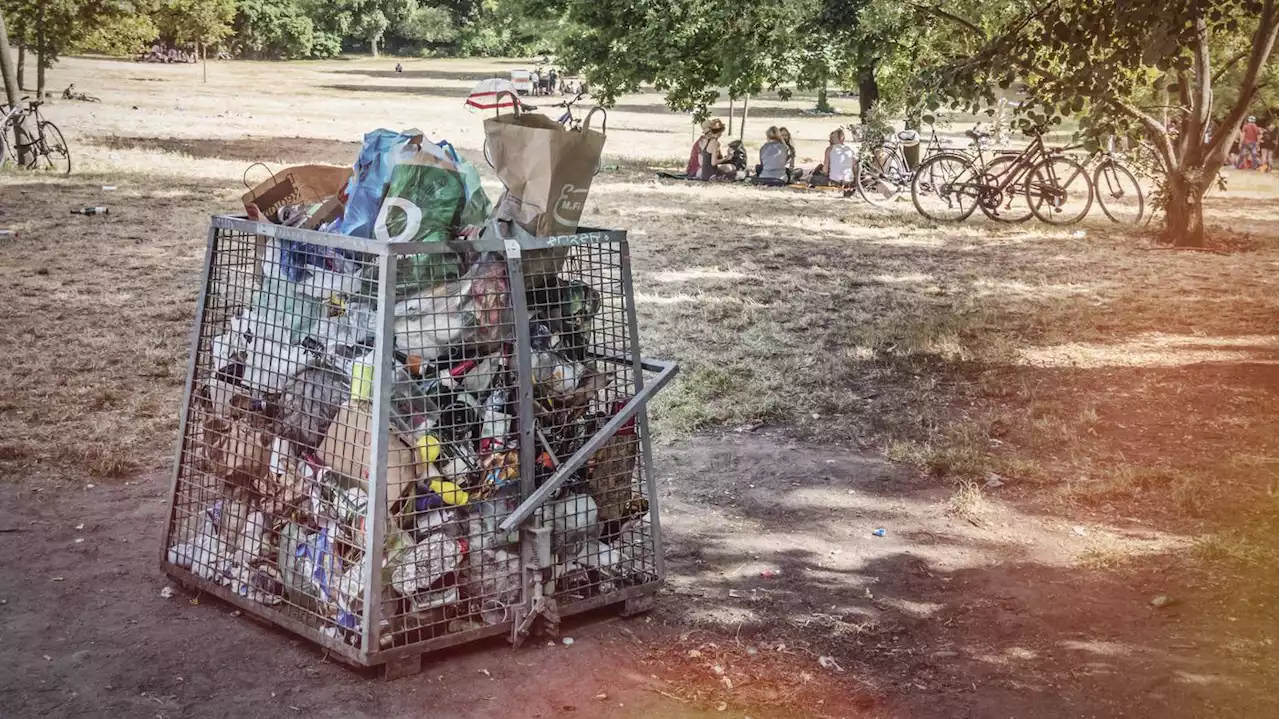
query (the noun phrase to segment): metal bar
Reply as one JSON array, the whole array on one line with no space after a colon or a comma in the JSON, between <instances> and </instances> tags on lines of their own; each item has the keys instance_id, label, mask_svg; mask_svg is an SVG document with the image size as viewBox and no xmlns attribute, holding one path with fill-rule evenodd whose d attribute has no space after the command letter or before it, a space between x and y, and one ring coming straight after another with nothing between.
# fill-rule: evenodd
<instances>
[{"instance_id":1,"label":"metal bar","mask_svg":"<svg viewBox=\"0 0 1280 719\"><path fill-rule=\"evenodd\" d=\"M616 415L612 418L547 480L522 502L499 526L499 531L508 532L529 516L536 509L548 500L553 493L634 415L643 409L649 398L664 386L674 376L678 369L675 363L657 362L663 366L652 384L636 393ZM656 501L656 496L649 503Z\"/></svg>"},{"instance_id":2,"label":"metal bar","mask_svg":"<svg viewBox=\"0 0 1280 719\"><path fill-rule=\"evenodd\" d=\"M251 235L263 236L379 255L451 253L462 247L475 251L503 251L511 240L495 239L445 243L428 243L408 242L388 243L370 239L291 227L260 221L252 221L242 216L219 215L213 217L211 223L214 228L231 230ZM581 228L578 233L540 237L525 236L514 240L522 250L532 250L585 245L617 243L624 241L627 233L620 231Z\"/></svg>"},{"instance_id":3,"label":"metal bar","mask_svg":"<svg viewBox=\"0 0 1280 719\"><path fill-rule=\"evenodd\" d=\"M517 364L517 401L518 405L520 494L522 498L528 497L535 491L536 477L536 449L531 346L527 297L525 291L521 247L519 242L512 240L505 242L506 259L516 343L514 351ZM529 580L530 569L528 559L532 554L531 538L528 532L522 532L520 537L521 577L521 600L514 611L511 639L513 646L519 646L519 628L525 617L534 610L534 602L538 593L532 590L533 585Z\"/></svg>"},{"instance_id":4,"label":"metal bar","mask_svg":"<svg viewBox=\"0 0 1280 719\"><path fill-rule=\"evenodd\" d=\"M652 462L650 431L647 419L647 412L640 412L637 423L640 434L642 467L646 483L652 536L650 538L655 558L655 568L659 581L665 580L665 568L659 507L657 484ZM637 314L633 305L626 313L631 341L636 390L639 395L644 389L644 360L641 353ZM634 288L629 251L629 243L623 240L620 250L620 258L623 287ZM630 298L634 302L634 293Z\"/></svg>"},{"instance_id":5,"label":"metal bar","mask_svg":"<svg viewBox=\"0 0 1280 719\"><path fill-rule=\"evenodd\" d=\"M371 663L381 663L419 654L424 654L462 644L508 633L510 629L511 622L505 621L498 624L470 630L445 635L403 646L381 651L371 658Z\"/></svg>"},{"instance_id":6,"label":"metal bar","mask_svg":"<svg viewBox=\"0 0 1280 719\"><path fill-rule=\"evenodd\" d=\"M176 582L198 589L242 610L248 615L258 617L306 638L327 649L338 654L357 666L370 666L371 664L356 648L336 638L322 634L318 628L300 621L282 612L232 592L229 587L201 578L182 568L166 563L162 570Z\"/></svg>"},{"instance_id":7,"label":"metal bar","mask_svg":"<svg viewBox=\"0 0 1280 719\"><path fill-rule=\"evenodd\" d=\"M565 617L621 602L636 597L655 593L661 588L661 582L656 581L629 587L562 605L559 609L560 616Z\"/></svg>"},{"instance_id":8,"label":"metal bar","mask_svg":"<svg viewBox=\"0 0 1280 719\"><path fill-rule=\"evenodd\" d=\"M377 652L382 592L381 584L383 547L387 510L385 496L388 491L388 454L392 387L394 379L394 305L396 272L394 255L385 254L378 257L379 276L377 318L377 340L374 352L373 402L370 426L369 477L367 495L372 521L367 523L363 585L364 599L361 647L366 656Z\"/></svg>"},{"instance_id":9,"label":"metal bar","mask_svg":"<svg viewBox=\"0 0 1280 719\"><path fill-rule=\"evenodd\" d=\"M464 242L427 244L426 250L423 243L391 243L385 246L393 253L451 252L463 247L475 252L488 251L503 251L514 242L522 250L526 251L564 247L600 244L615 244L625 240L625 232L618 231L590 230L573 234L538 237L526 236L515 238L500 238L477 239Z\"/></svg>"},{"instance_id":10,"label":"metal bar","mask_svg":"<svg viewBox=\"0 0 1280 719\"><path fill-rule=\"evenodd\" d=\"M217 253L218 239L217 230L210 227L200 290L197 302L195 323L191 333L190 350L183 402L180 408L178 434L175 444L175 459L170 486L166 516L160 550L160 559L162 567L166 562L172 529L179 483L186 456L187 432L193 390L207 305Z\"/></svg>"}]
</instances>

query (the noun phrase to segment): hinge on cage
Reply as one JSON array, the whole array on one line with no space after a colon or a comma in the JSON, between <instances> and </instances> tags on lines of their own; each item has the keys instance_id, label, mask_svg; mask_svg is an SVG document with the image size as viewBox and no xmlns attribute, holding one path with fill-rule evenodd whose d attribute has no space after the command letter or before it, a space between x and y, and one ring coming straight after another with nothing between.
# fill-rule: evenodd
<instances>
[{"instance_id":1,"label":"hinge on cage","mask_svg":"<svg viewBox=\"0 0 1280 719\"><path fill-rule=\"evenodd\" d=\"M551 529L547 527L525 527L522 534L521 548L525 590L527 599L522 618L514 625L511 642L517 648L532 631L536 620L542 619L540 627L543 634L557 636L560 617L555 599L545 593L544 589L553 565L551 546Z\"/></svg>"},{"instance_id":2,"label":"hinge on cage","mask_svg":"<svg viewBox=\"0 0 1280 719\"><path fill-rule=\"evenodd\" d=\"M505 239L504 244L506 253L509 257L517 259L521 258L521 247L519 241L514 239Z\"/></svg>"}]
</instances>

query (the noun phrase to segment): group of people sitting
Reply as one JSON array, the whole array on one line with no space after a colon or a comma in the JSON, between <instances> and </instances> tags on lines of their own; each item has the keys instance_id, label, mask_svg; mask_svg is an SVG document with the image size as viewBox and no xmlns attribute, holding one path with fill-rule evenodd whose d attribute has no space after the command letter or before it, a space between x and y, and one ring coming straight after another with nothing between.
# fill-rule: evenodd
<instances>
[{"instance_id":1,"label":"group of people sitting","mask_svg":"<svg viewBox=\"0 0 1280 719\"><path fill-rule=\"evenodd\" d=\"M853 182L855 151L845 143L846 137L844 129L838 128L831 133L822 163L809 172L795 166L796 152L789 130L785 127L770 126L766 132L766 141L759 150L759 163L755 166L752 180L758 184L780 186L807 180L810 185L843 185ZM703 133L692 145L686 169L686 179L705 181L732 181L748 179L746 151L740 140L733 140L723 145L721 139L726 127L720 119L710 119L702 124Z\"/></svg>"}]
</instances>

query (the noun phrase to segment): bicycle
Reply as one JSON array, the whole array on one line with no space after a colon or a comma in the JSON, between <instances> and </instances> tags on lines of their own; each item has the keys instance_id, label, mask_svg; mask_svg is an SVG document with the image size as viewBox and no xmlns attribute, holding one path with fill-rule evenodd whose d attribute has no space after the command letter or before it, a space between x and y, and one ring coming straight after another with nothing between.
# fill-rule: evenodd
<instances>
[{"instance_id":1,"label":"bicycle","mask_svg":"<svg viewBox=\"0 0 1280 719\"><path fill-rule=\"evenodd\" d=\"M882 140L876 148L868 151L865 144L860 159L855 168L854 184L861 198L871 204L881 206L889 205L910 188L916 172L924 161L943 153L971 156L966 150L944 147L936 132L936 126L931 125L931 135L925 147L924 155L917 163L916 168L912 169L903 151L904 143L919 142L919 133L914 130L899 131L894 140ZM966 133L978 153L991 135L987 133L978 133L976 128Z\"/></svg>"},{"instance_id":2,"label":"bicycle","mask_svg":"<svg viewBox=\"0 0 1280 719\"><path fill-rule=\"evenodd\" d=\"M966 219L979 207L992 219L1007 221L1022 221L1034 216L1049 224L1069 224L1081 220L1090 209L1093 199L1093 188L1087 173L1080 163L1062 154L1062 149L1046 149L1041 133L1034 130L1032 143L1018 153L1003 153L987 163L982 156L971 158L955 153L942 153L922 163L912 181L912 198L918 212L924 217L939 221L960 221ZM1025 207L1018 201L1025 197Z\"/></svg>"},{"instance_id":3,"label":"bicycle","mask_svg":"<svg viewBox=\"0 0 1280 719\"><path fill-rule=\"evenodd\" d=\"M44 119L38 109L44 102L23 97L27 104L27 108L0 106L0 167L9 161L18 166L32 170L53 170L69 176L72 167L68 146L60 130L52 123ZM25 122L29 118L34 120L34 132L30 127L31 123ZM20 137L26 137L28 142L18 143Z\"/></svg>"},{"instance_id":4,"label":"bicycle","mask_svg":"<svg viewBox=\"0 0 1280 719\"><path fill-rule=\"evenodd\" d=\"M1095 197L1104 214L1115 223L1135 226L1141 224L1145 214L1149 220L1143 190L1135 174L1122 164L1114 148L1114 138L1109 138L1106 148L1098 147L1082 163L1085 167L1094 166L1092 181ZM1066 153L1084 146L1078 145L1065 148Z\"/></svg>"}]
</instances>

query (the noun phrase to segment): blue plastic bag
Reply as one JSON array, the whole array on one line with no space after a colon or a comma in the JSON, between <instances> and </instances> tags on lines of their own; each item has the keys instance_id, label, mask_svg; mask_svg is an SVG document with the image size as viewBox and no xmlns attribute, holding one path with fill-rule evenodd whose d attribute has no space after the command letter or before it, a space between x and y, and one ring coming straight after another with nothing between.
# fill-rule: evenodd
<instances>
[{"instance_id":1,"label":"blue plastic bag","mask_svg":"<svg viewBox=\"0 0 1280 719\"><path fill-rule=\"evenodd\" d=\"M421 134L415 131L397 132L384 129L378 129L365 135L362 150L354 166L354 173L346 188L348 198L343 216L334 230L341 234L370 238L399 153L410 139Z\"/></svg>"}]
</instances>

